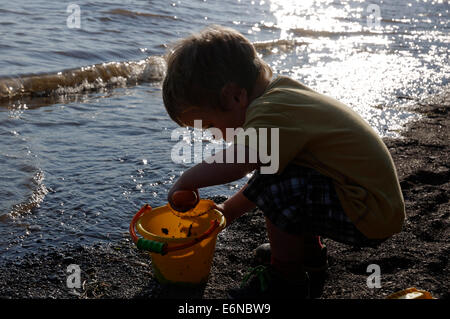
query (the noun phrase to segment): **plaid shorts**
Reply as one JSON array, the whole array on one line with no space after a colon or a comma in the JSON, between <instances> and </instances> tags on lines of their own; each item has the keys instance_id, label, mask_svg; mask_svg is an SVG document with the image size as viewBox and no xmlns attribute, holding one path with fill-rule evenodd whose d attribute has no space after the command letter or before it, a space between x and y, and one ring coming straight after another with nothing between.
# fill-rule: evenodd
<instances>
[{"instance_id":1,"label":"plaid shorts","mask_svg":"<svg viewBox=\"0 0 450 319\"><path fill-rule=\"evenodd\" d=\"M281 174L262 174L257 170L249 180L243 193L250 201L254 202L269 220L280 229L290 234L309 234L329 238L342 243L362 247L376 247L386 239L369 239L358 230L347 216L342 207L334 186L332 179L319 173L313 169L301 166L289 164Z\"/></svg>"}]
</instances>

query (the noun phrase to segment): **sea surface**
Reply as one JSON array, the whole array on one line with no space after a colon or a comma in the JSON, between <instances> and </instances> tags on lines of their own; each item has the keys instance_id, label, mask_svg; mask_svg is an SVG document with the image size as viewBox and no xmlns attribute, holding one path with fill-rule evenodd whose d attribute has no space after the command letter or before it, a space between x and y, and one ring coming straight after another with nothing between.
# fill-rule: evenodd
<instances>
[{"instance_id":1,"label":"sea surface","mask_svg":"<svg viewBox=\"0 0 450 319\"><path fill-rule=\"evenodd\" d=\"M86 245L96 242L108 243L128 236L128 225L134 213L146 202L155 207L166 204L167 191L179 175L194 163L174 163L170 151L179 143L208 145L212 140L198 132L189 131L193 139L172 140L171 135L176 126L166 114L161 97L161 83L165 66L162 57L171 43L211 24L219 24L237 29L254 43L259 53L269 64L276 75L288 75L323 93L342 101L358 112L382 136L397 136L404 124L419 117L406 109L410 104L448 89L450 76L449 49L449 2L440 0L308 1L278 0L268 1L220 0L164 1L117 0L101 1L18 0L0 2L0 259L18 258L26 253L50 249L69 243ZM200 190L201 196L232 195L247 180L248 176L239 181Z\"/></svg>"}]
</instances>

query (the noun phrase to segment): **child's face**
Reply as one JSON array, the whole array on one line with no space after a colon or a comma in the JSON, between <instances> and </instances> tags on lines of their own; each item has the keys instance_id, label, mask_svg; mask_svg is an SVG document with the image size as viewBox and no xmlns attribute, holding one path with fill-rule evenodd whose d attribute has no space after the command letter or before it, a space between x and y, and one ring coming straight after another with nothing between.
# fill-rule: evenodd
<instances>
[{"instance_id":1,"label":"child's face","mask_svg":"<svg viewBox=\"0 0 450 319\"><path fill-rule=\"evenodd\" d=\"M186 110L186 112L180 115L180 119L183 124L190 127L194 127L194 120L201 120L202 127L203 129L216 128L220 130L222 134L223 139L227 141L232 141L234 136L226 136L226 129L229 128L235 129L239 127L242 127L245 121L245 109L241 109L231 110L224 111L219 109L217 110L203 110L197 107L191 107Z\"/></svg>"},{"instance_id":2,"label":"child's face","mask_svg":"<svg viewBox=\"0 0 450 319\"><path fill-rule=\"evenodd\" d=\"M207 109L193 106L186 109L180 116L181 122L190 127L194 127L194 120L202 120L202 128L206 129L214 127L220 130L223 138L227 141L232 141L234 136L227 136L227 128L235 129L244 126L246 110L249 102L246 90L239 87L235 84L231 83L226 85L222 90L225 108Z\"/></svg>"}]
</instances>

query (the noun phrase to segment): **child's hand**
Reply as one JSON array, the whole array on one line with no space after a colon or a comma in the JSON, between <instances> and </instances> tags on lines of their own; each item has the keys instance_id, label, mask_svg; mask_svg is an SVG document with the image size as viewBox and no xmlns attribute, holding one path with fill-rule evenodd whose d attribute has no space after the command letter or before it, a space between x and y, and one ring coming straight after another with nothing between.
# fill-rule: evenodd
<instances>
[{"instance_id":1,"label":"child's hand","mask_svg":"<svg viewBox=\"0 0 450 319\"><path fill-rule=\"evenodd\" d=\"M218 210L219 211L223 214L224 212L224 205L222 204L215 204L215 206L213 208Z\"/></svg>"}]
</instances>

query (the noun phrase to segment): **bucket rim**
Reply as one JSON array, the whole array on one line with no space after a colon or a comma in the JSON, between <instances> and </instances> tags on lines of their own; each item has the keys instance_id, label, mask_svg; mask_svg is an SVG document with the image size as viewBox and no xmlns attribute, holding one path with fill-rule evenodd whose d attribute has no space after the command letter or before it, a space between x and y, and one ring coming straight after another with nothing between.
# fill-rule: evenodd
<instances>
[{"instance_id":1,"label":"bucket rim","mask_svg":"<svg viewBox=\"0 0 450 319\"><path fill-rule=\"evenodd\" d=\"M160 206L152 209L149 207L136 222L136 228L139 234L145 238L157 241L165 242L170 243L182 243L194 240L199 237L203 235L203 232L197 235L184 238L180 238L162 237L146 230L142 225L142 218L148 213L152 214L159 213L164 213L163 210L170 210L167 204L163 206ZM225 228L226 224L226 220L224 215L218 210L214 208L210 209L219 217L218 219L219 225L217 228L209 237L213 236L217 236L218 233ZM183 219L193 219L197 217L186 217Z\"/></svg>"}]
</instances>

